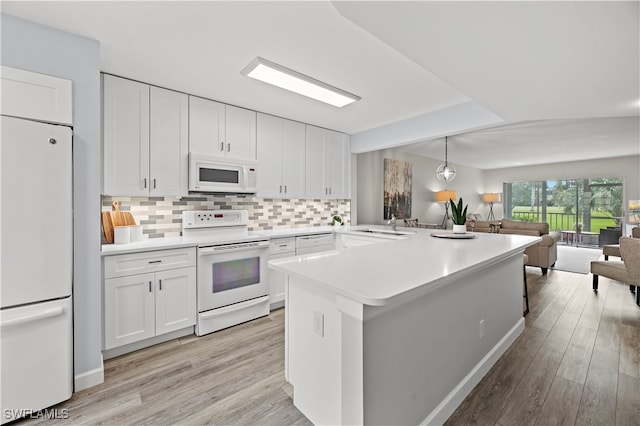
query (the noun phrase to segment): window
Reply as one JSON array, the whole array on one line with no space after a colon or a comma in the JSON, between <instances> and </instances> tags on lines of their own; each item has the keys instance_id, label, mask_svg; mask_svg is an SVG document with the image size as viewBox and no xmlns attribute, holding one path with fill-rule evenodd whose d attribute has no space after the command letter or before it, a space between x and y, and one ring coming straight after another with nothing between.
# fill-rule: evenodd
<instances>
[{"instance_id":1,"label":"window","mask_svg":"<svg viewBox=\"0 0 640 426\"><path fill-rule=\"evenodd\" d=\"M563 235L570 233L584 234L575 240L584 245L597 245L597 235L601 229L620 226L623 214L623 180L620 176L612 178L592 178L537 181L504 183L505 215L509 219L533 222L547 222L551 230L566 231Z\"/></svg>"}]
</instances>

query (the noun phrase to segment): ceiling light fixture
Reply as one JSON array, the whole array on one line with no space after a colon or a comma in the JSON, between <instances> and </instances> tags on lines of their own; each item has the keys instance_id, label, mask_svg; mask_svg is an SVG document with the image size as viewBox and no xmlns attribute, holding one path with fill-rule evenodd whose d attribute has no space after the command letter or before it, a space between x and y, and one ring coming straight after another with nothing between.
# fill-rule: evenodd
<instances>
[{"instance_id":1,"label":"ceiling light fixture","mask_svg":"<svg viewBox=\"0 0 640 426\"><path fill-rule=\"evenodd\" d=\"M312 78L280 65L257 56L250 64L241 71L242 75L262 81L295 93L303 95L314 99L340 108L361 99L360 97Z\"/></svg>"},{"instance_id":2,"label":"ceiling light fixture","mask_svg":"<svg viewBox=\"0 0 640 426\"><path fill-rule=\"evenodd\" d=\"M439 166L436 171L436 175L438 179L447 182L451 181L455 178L456 174L456 169L452 166L448 165L448 143L446 135L445 138L445 163Z\"/></svg>"}]
</instances>

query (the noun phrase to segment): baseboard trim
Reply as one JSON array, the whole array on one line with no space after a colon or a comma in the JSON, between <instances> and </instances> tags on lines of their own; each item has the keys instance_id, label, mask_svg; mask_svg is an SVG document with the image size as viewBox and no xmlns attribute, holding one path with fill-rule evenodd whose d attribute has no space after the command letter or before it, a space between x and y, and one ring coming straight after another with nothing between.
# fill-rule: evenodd
<instances>
[{"instance_id":1,"label":"baseboard trim","mask_svg":"<svg viewBox=\"0 0 640 426\"><path fill-rule=\"evenodd\" d=\"M74 392L78 392L85 389L98 385L104 382L104 364L102 354L100 354L101 358L100 367L74 376Z\"/></svg>"},{"instance_id":2,"label":"baseboard trim","mask_svg":"<svg viewBox=\"0 0 640 426\"><path fill-rule=\"evenodd\" d=\"M164 334L140 341L102 351L103 358L107 360L128 353L144 348L169 341L178 338L194 334L194 326L190 326L185 328Z\"/></svg>"},{"instance_id":3,"label":"baseboard trim","mask_svg":"<svg viewBox=\"0 0 640 426\"><path fill-rule=\"evenodd\" d=\"M491 368L524 330L525 326L525 321L522 317L512 328L483 358L464 378L443 400L429 415L420 425L443 425L451 415L489 371Z\"/></svg>"}]
</instances>

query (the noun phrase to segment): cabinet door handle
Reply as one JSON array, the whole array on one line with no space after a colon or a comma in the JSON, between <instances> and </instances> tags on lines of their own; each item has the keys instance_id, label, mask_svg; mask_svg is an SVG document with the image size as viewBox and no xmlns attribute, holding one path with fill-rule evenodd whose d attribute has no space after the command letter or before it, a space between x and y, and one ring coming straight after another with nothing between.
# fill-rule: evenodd
<instances>
[{"instance_id":1,"label":"cabinet door handle","mask_svg":"<svg viewBox=\"0 0 640 426\"><path fill-rule=\"evenodd\" d=\"M287 185L285 185L284 188L284 192L286 195L287 191Z\"/></svg>"},{"instance_id":2,"label":"cabinet door handle","mask_svg":"<svg viewBox=\"0 0 640 426\"><path fill-rule=\"evenodd\" d=\"M333 188L329 187L329 195L333 194L332 193L332 189Z\"/></svg>"},{"instance_id":3,"label":"cabinet door handle","mask_svg":"<svg viewBox=\"0 0 640 426\"><path fill-rule=\"evenodd\" d=\"M160 278L159 283L159 290L162 291L162 281Z\"/></svg>"},{"instance_id":4,"label":"cabinet door handle","mask_svg":"<svg viewBox=\"0 0 640 426\"><path fill-rule=\"evenodd\" d=\"M282 185L280 185L279 190L280 193L282 193Z\"/></svg>"},{"instance_id":5,"label":"cabinet door handle","mask_svg":"<svg viewBox=\"0 0 640 426\"><path fill-rule=\"evenodd\" d=\"M231 145L229 142L227 145L227 152L230 152L231 150Z\"/></svg>"},{"instance_id":6,"label":"cabinet door handle","mask_svg":"<svg viewBox=\"0 0 640 426\"><path fill-rule=\"evenodd\" d=\"M149 293L153 292L152 291L152 281L149 281L148 286L149 284Z\"/></svg>"},{"instance_id":7,"label":"cabinet door handle","mask_svg":"<svg viewBox=\"0 0 640 426\"><path fill-rule=\"evenodd\" d=\"M153 181L153 189L156 189L156 178L154 178Z\"/></svg>"},{"instance_id":8,"label":"cabinet door handle","mask_svg":"<svg viewBox=\"0 0 640 426\"><path fill-rule=\"evenodd\" d=\"M155 260L151 261L148 261L149 264L158 264L162 262L162 260Z\"/></svg>"},{"instance_id":9,"label":"cabinet door handle","mask_svg":"<svg viewBox=\"0 0 640 426\"><path fill-rule=\"evenodd\" d=\"M221 142L221 144L220 151L224 151L224 142Z\"/></svg>"},{"instance_id":10,"label":"cabinet door handle","mask_svg":"<svg viewBox=\"0 0 640 426\"><path fill-rule=\"evenodd\" d=\"M143 178L143 188L146 189L147 187L147 178Z\"/></svg>"}]
</instances>

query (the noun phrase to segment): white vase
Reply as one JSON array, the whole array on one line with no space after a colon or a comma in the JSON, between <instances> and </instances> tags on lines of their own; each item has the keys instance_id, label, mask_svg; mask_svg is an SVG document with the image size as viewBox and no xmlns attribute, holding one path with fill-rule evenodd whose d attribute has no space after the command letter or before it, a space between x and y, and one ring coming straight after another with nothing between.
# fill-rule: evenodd
<instances>
[{"instance_id":1,"label":"white vase","mask_svg":"<svg viewBox=\"0 0 640 426\"><path fill-rule=\"evenodd\" d=\"M462 234L466 233L466 225L458 225L454 224L453 227L453 233L458 234Z\"/></svg>"}]
</instances>

